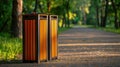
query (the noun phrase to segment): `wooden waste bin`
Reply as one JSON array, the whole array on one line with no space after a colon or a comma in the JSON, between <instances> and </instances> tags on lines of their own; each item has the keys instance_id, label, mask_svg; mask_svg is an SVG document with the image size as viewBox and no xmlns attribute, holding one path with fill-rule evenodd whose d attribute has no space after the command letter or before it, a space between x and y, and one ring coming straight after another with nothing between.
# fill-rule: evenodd
<instances>
[{"instance_id":1,"label":"wooden waste bin","mask_svg":"<svg viewBox=\"0 0 120 67\"><path fill-rule=\"evenodd\" d=\"M44 14L29 14L27 15L23 15L23 62L36 62L38 63L42 61L47 61L48 59L48 15Z\"/></svg>"},{"instance_id":2,"label":"wooden waste bin","mask_svg":"<svg viewBox=\"0 0 120 67\"><path fill-rule=\"evenodd\" d=\"M58 31L57 33L58 29L58 16L56 15L49 15L49 19L48 30L49 34L48 32L48 60L50 60L57 59L58 55Z\"/></svg>"}]
</instances>

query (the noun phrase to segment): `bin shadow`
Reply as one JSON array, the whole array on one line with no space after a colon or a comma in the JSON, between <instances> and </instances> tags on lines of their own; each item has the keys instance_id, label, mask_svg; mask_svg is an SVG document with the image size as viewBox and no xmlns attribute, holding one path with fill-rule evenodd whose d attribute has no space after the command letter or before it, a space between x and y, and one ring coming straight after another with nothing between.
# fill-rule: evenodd
<instances>
[{"instance_id":1,"label":"bin shadow","mask_svg":"<svg viewBox=\"0 0 120 67\"><path fill-rule=\"evenodd\" d=\"M8 61L7 59L7 61L3 60L0 60L0 64L20 64L24 62L21 60L12 60Z\"/></svg>"}]
</instances>

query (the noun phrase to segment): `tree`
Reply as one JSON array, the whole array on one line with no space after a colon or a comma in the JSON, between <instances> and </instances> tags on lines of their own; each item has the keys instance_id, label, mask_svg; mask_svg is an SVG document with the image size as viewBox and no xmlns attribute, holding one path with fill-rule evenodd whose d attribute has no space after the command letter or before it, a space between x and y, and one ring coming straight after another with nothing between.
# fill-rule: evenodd
<instances>
[{"instance_id":1,"label":"tree","mask_svg":"<svg viewBox=\"0 0 120 67\"><path fill-rule=\"evenodd\" d=\"M105 0L105 4L106 2L105 7L105 13L104 11L105 14L103 18L103 20L101 26L102 27L106 27L106 24L108 12L108 0Z\"/></svg>"},{"instance_id":2,"label":"tree","mask_svg":"<svg viewBox=\"0 0 120 67\"><path fill-rule=\"evenodd\" d=\"M17 37L22 38L22 0L13 0L12 7L12 18L11 29L11 33L12 37Z\"/></svg>"},{"instance_id":3,"label":"tree","mask_svg":"<svg viewBox=\"0 0 120 67\"><path fill-rule=\"evenodd\" d=\"M118 20L117 15L117 11L116 6L113 0L111 0L113 9L114 11L115 16L114 17L114 21L115 19L114 24L115 28L118 29L119 27L119 22L116 20Z\"/></svg>"},{"instance_id":4,"label":"tree","mask_svg":"<svg viewBox=\"0 0 120 67\"><path fill-rule=\"evenodd\" d=\"M50 13L51 7L51 0L47 0L47 12Z\"/></svg>"},{"instance_id":5,"label":"tree","mask_svg":"<svg viewBox=\"0 0 120 67\"><path fill-rule=\"evenodd\" d=\"M67 7L66 5L67 17L68 17L67 22L68 27L70 27L69 15L70 3L70 2L71 1L67 0Z\"/></svg>"},{"instance_id":6,"label":"tree","mask_svg":"<svg viewBox=\"0 0 120 67\"><path fill-rule=\"evenodd\" d=\"M12 2L11 1L13 0L0 0L0 32L9 32L10 26L11 20L10 22L11 18L11 14L12 4L11 6Z\"/></svg>"},{"instance_id":7,"label":"tree","mask_svg":"<svg viewBox=\"0 0 120 67\"><path fill-rule=\"evenodd\" d=\"M34 12L38 11L37 10L38 2L38 0L35 0L35 7L33 11Z\"/></svg>"}]
</instances>

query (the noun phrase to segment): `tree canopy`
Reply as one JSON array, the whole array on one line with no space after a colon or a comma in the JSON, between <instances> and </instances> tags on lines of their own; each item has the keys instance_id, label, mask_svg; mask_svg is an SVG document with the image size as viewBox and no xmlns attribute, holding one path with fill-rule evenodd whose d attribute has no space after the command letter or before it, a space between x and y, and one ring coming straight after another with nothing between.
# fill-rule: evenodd
<instances>
[{"instance_id":1,"label":"tree canopy","mask_svg":"<svg viewBox=\"0 0 120 67\"><path fill-rule=\"evenodd\" d=\"M78 24L88 25L92 25L100 27L112 27L117 29L120 28L120 0L21 0L23 6L18 6L23 8L22 13L23 14L29 14L33 12L40 13L55 14L59 16L59 28L66 27L71 27L71 25ZM13 13L16 13L11 11L13 10L11 9L15 8L14 3L18 2L19 0L1 0L0 3L0 20L0 32L9 32L9 34L13 28L11 26L16 23L18 23L18 21L12 21L12 19L15 20L15 18L13 18ZM13 1L17 1L15 2ZM18 10L20 10L19 8ZM12 29L10 29L11 27ZM18 12L19 14L19 11Z\"/></svg>"}]
</instances>

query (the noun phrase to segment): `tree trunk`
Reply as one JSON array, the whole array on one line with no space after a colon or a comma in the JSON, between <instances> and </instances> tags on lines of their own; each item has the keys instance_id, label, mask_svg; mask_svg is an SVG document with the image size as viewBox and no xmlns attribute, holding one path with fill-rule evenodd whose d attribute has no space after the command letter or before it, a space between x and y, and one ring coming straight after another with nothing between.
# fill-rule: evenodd
<instances>
[{"instance_id":1,"label":"tree trunk","mask_svg":"<svg viewBox=\"0 0 120 67\"><path fill-rule=\"evenodd\" d=\"M67 11L66 9L68 18L67 20L67 24L69 28L70 26L69 15L69 0L67 0Z\"/></svg>"},{"instance_id":2,"label":"tree trunk","mask_svg":"<svg viewBox=\"0 0 120 67\"><path fill-rule=\"evenodd\" d=\"M47 8L49 14L50 12L51 8L50 4L51 6L51 1L49 0L47 0Z\"/></svg>"},{"instance_id":3,"label":"tree trunk","mask_svg":"<svg viewBox=\"0 0 120 67\"><path fill-rule=\"evenodd\" d=\"M17 37L22 38L22 0L13 0L13 2L12 7L13 5L12 12L12 17L11 30L11 34L13 37Z\"/></svg>"},{"instance_id":4,"label":"tree trunk","mask_svg":"<svg viewBox=\"0 0 120 67\"><path fill-rule=\"evenodd\" d=\"M100 7L96 6L96 12L97 22L97 26L101 25L100 24L99 19L99 8Z\"/></svg>"},{"instance_id":5,"label":"tree trunk","mask_svg":"<svg viewBox=\"0 0 120 67\"><path fill-rule=\"evenodd\" d=\"M37 10L38 0L36 0L35 3L35 7L33 12L35 12L35 14Z\"/></svg>"},{"instance_id":6,"label":"tree trunk","mask_svg":"<svg viewBox=\"0 0 120 67\"><path fill-rule=\"evenodd\" d=\"M114 25L117 30L119 26L119 22L117 22L117 10L114 2L112 1L114 0L111 0L113 8L115 14L114 19L115 17L114 24Z\"/></svg>"},{"instance_id":7,"label":"tree trunk","mask_svg":"<svg viewBox=\"0 0 120 67\"><path fill-rule=\"evenodd\" d=\"M103 27L103 23L104 15L104 6L102 6L103 1L102 3L101 1L101 7L100 11L102 11L100 13L101 17L100 15L101 19L100 26Z\"/></svg>"},{"instance_id":8,"label":"tree trunk","mask_svg":"<svg viewBox=\"0 0 120 67\"><path fill-rule=\"evenodd\" d=\"M83 11L83 25L86 25L86 14L84 10Z\"/></svg>"},{"instance_id":9,"label":"tree trunk","mask_svg":"<svg viewBox=\"0 0 120 67\"><path fill-rule=\"evenodd\" d=\"M84 9L84 8L83 6L81 12L82 10L82 25L86 25L86 20L87 16L86 18L86 13Z\"/></svg>"},{"instance_id":10,"label":"tree trunk","mask_svg":"<svg viewBox=\"0 0 120 67\"><path fill-rule=\"evenodd\" d=\"M67 27L67 23L66 19L67 21L66 16L66 9L63 9L63 17L62 21L63 19L62 27ZM64 7L66 7L65 4L67 3L63 0L62 0L63 4L61 4L65 6Z\"/></svg>"},{"instance_id":11,"label":"tree trunk","mask_svg":"<svg viewBox=\"0 0 120 67\"><path fill-rule=\"evenodd\" d=\"M103 23L102 27L106 27L106 24L108 12L108 0L106 0L105 11L105 15L103 19L103 22L101 23Z\"/></svg>"}]
</instances>

